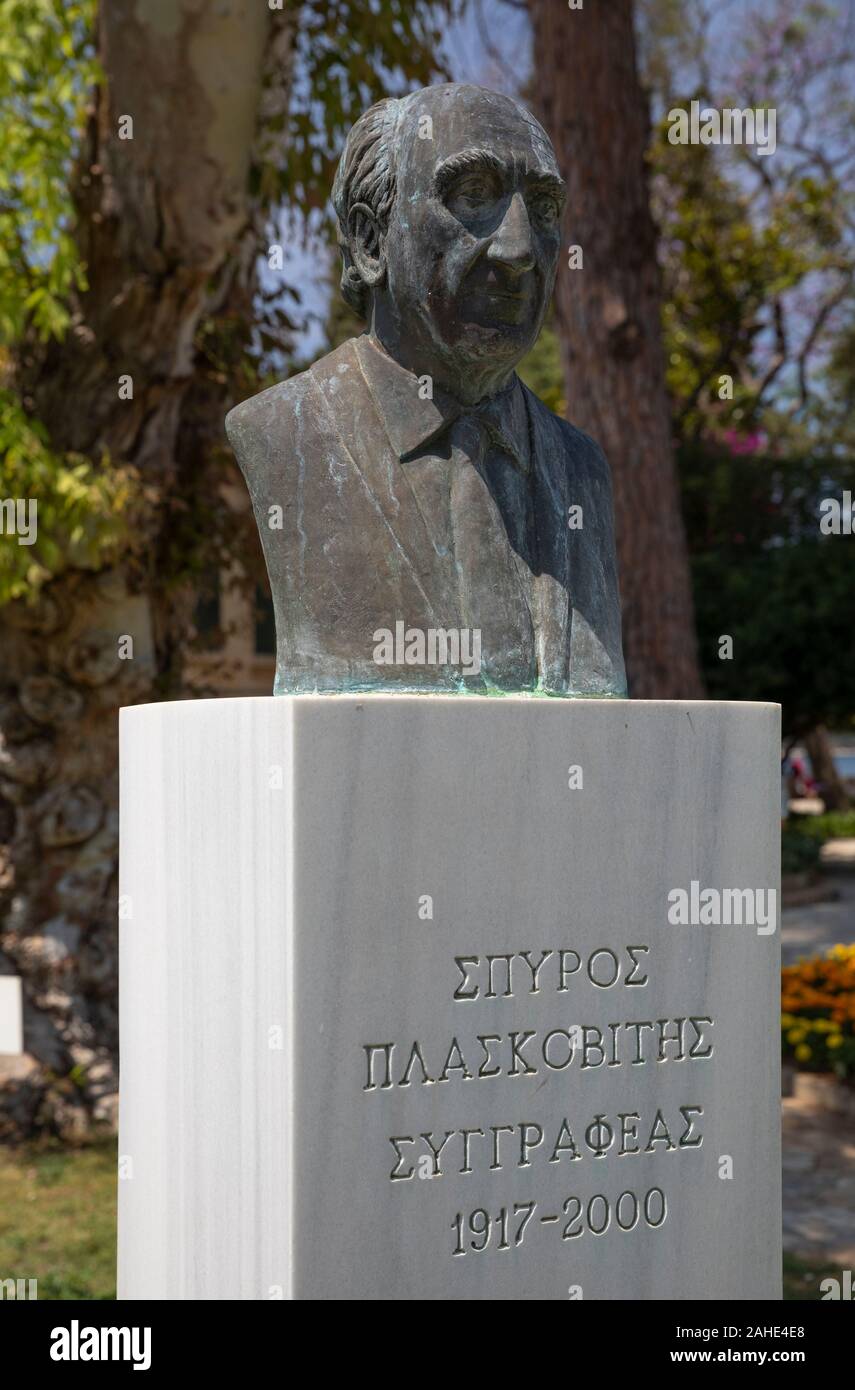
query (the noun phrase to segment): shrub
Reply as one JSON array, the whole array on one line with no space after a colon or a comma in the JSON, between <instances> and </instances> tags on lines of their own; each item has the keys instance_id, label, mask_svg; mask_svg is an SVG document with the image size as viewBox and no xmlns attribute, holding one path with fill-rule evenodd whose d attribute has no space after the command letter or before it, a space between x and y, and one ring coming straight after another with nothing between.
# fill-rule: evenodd
<instances>
[{"instance_id":1,"label":"shrub","mask_svg":"<svg viewBox=\"0 0 855 1390\"><path fill-rule=\"evenodd\" d=\"M821 844L817 840L791 831L787 827L782 831L781 874L796 874L808 872L818 866Z\"/></svg>"},{"instance_id":2,"label":"shrub","mask_svg":"<svg viewBox=\"0 0 855 1390\"><path fill-rule=\"evenodd\" d=\"M855 838L855 810L841 812L831 812L820 815L794 815L787 820L785 832L815 841L819 844L833 838Z\"/></svg>"}]
</instances>

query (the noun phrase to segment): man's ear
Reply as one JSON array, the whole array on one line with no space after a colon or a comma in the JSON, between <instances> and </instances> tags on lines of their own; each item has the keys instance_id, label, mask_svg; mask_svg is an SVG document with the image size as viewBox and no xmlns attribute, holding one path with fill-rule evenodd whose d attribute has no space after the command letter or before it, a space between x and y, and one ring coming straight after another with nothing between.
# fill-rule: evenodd
<instances>
[{"instance_id":1,"label":"man's ear","mask_svg":"<svg viewBox=\"0 0 855 1390\"><path fill-rule=\"evenodd\" d=\"M374 214L365 203L353 204L349 212L347 225L349 250L354 264L364 284L373 289L382 283L386 270L384 237Z\"/></svg>"}]
</instances>

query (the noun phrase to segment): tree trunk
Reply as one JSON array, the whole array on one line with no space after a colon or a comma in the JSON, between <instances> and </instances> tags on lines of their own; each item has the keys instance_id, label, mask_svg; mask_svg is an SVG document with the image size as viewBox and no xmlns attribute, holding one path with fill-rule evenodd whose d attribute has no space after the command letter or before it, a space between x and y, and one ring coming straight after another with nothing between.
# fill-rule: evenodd
<instances>
[{"instance_id":1,"label":"tree trunk","mask_svg":"<svg viewBox=\"0 0 855 1390\"><path fill-rule=\"evenodd\" d=\"M0 612L3 663L0 702L0 970L23 976L25 997L25 1051L1 1097L0 1136L39 1126L69 1134L97 1119L112 1122L115 1110L117 1031L117 710L124 704L156 699L178 688L191 589L176 580L178 547L191 547L195 504L218 511L213 452L222 442L228 385L203 352L201 331L238 303L247 323L253 288L254 239L250 231L250 162L272 20L268 5L252 0L210 5L193 0L104 0L97 42L105 80L96 93L75 187L79 241L89 280L65 341L20 352L17 376L25 403L47 427L55 450L77 450L106 465L132 464L155 496L120 568L97 574L68 572L48 585L35 607L17 603ZM132 905L121 930L146 931L141 904ZM119 375L133 377L133 400L119 399ZM133 119L133 139L119 139L120 117ZM133 659L121 660L120 640L133 638Z\"/></svg>"},{"instance_id":2,"label":"tree trunk","mask_svg":"<svg viewBox=\"0 0 855 1390\"><path fill-rule=\"evenodd\" d=\"M824 803L827 811L844 811L850 808L850 799L836 766L833 756L828 731L824 725L819 725L808 733L804 739L804 745L810 759L813 776L818 785L818 792Z\"/></svg>"},{"instance_id":3,"label":"tree trunk","mask_svg":"<svg viewBox=\"0 0 855 1390\"><path fill-rule=\"evenodd\" d=\"M569 192L564 245L582 247L583 269L560 265L556 293L557 323L565 369L569 418L599 441L610 462L614 483L617 542L622 592L625 654L631 695L642 698L696 698L704 694L698 665L688 562L679 499L661 341L661 297L655 230L649 206L645 153L649 128L648 106L637 75L631 0L587 0L583 9L572 10L557 0L528 0L534 31L535 86L541 120L552 137Z\"/></svg>"}]
</instances>

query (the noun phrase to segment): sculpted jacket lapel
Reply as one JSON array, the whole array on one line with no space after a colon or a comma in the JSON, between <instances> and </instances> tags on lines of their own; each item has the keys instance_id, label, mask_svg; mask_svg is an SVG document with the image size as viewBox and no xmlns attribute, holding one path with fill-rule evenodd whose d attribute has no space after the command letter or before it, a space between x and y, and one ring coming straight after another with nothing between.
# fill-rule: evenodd
<instances>
[{"instance_id":1,"label":"sculpted jacket lapel","mask_svg":"<svg viewBox=\"0 0 855 1390\"><path fill-rule=\"evenodd\" d=\"M399 618L414 626L437 627L455 623L454 591L449 592L428 521L417 501L388 433L389 410L381 409L371 382L372 371L363 371L363 355L370 350L363 339L355 339L313 369L313 375L332 427L337 420L348 422L347 440L337 428L340 451L345 457L350 477L343 481L341 523L370 557L372 534L385 562L366 573L365 611L375 626L392 627ZM416 408L408 395L395 404L395 410L407 407L411 416ZM413 376L401 373L408 379L393 389L412 392ZM326 365L343 354L331 371Z\"/></svg>"},{"instance_id":2,"label":"sculpted jacket lapel","mask_svg":"<svg viewBox=\"0 0 855 1390\"><path fill-rule=\"evenodd\" d=\"M357 350L367 382L397 459L403 483L408 486L436 558L429 575L438 627L478 628L481 632L484 677L518 687L533 680L534 638L527 589L497 502L488 482L486 456L502 434L502 404L496 401L485 409L467 410L438 387L429 395L421 393L419 380L363 337L357 341ZM524 479L527 460L517 455L517 463L506 462L508 468L519 468ZM507 396L521 390L516 379ZM501 649L503 659L497 664L493 656ZM519 413L525 418L525 405L520 402ZM512 443L508 429L503 438Z\"/></svg>"}]
</instances>

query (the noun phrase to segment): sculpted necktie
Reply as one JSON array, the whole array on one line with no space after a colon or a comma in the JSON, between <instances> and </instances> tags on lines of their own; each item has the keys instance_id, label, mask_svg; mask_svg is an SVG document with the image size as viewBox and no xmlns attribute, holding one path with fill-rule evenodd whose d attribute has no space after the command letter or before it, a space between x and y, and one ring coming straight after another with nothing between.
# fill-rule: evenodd
<instances>
[{"instance_id":1,"label":"sculpted necktie","mask_svg":"<svg viewBox=\"0 0 855 1390\"><path fill-rule=\"evenodd\" d=\"M524 577L527 566L518 558L526 550L529 527L529 478L518 453L507 436L483 411L470 411L458 418L450 432L453 465L450 477L450 509L460 605L466 625L480 629L484 675L498 684L523 685L531 679L535 664L535 637ZM503 652L501 667L494 665L493 653Z\"/></svg>"}]
</instances>

